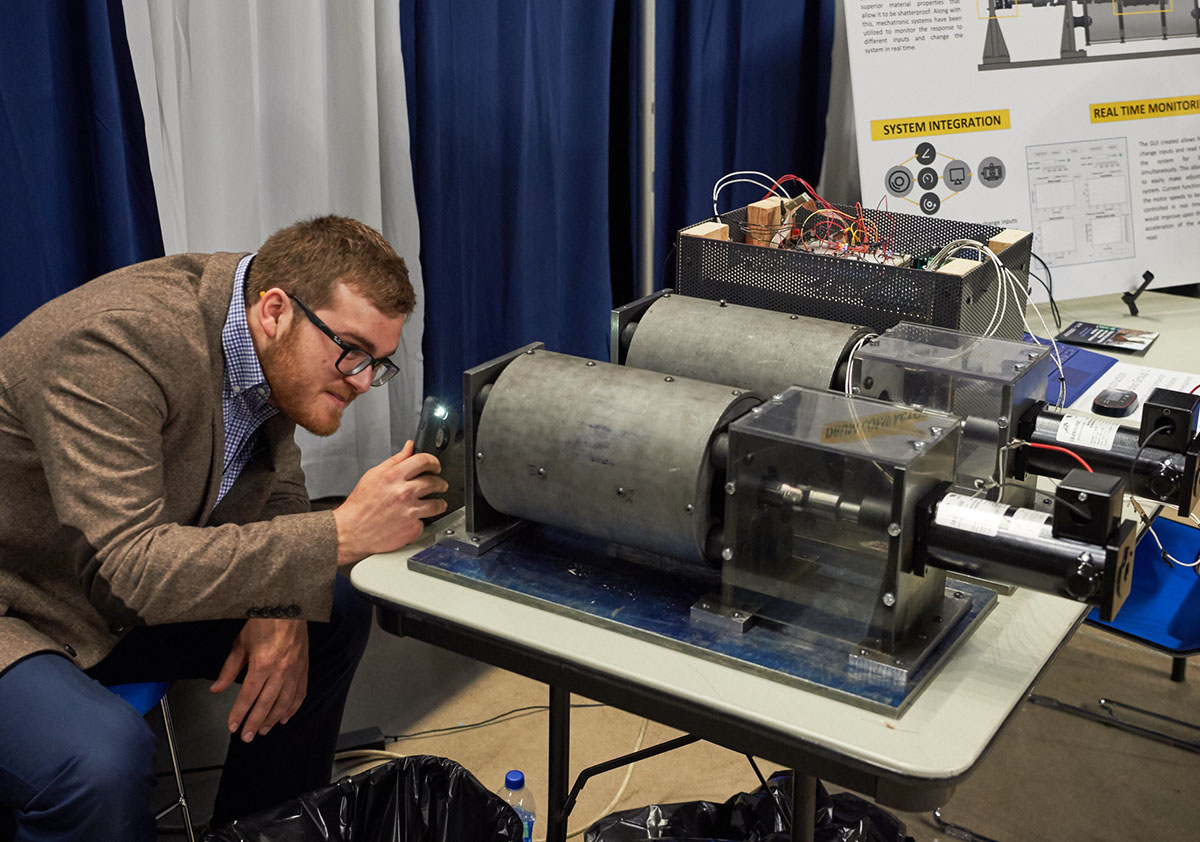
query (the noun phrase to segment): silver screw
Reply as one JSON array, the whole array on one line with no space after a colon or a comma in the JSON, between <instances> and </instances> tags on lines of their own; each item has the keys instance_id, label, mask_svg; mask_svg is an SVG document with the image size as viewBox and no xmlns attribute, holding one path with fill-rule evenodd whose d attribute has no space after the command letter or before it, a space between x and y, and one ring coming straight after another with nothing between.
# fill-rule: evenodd
<instances>
[{"instance_id":1,"label":"silver screw","mask_svg":"<svg viewBox=\"0 0 1200 842\"><path fill-rule=\"evenodd\" d=\"M938 436L942 434L944 430L938 426L931 426L929 431L932 436Z\"/></svg>"},{"instance_id":2,"label":"silver screw","mask_svg":"<svg viewBox=\"0 0 1200 842\"><path fill-rule=\"evenodd\" d=\"M901 526L897 523L893 522L888 525L886 530L889 536L894 537L898 537L901 533Z\"/></svg>"},{"instance_id":3,"label":"silver screw","mask_svg":"<svg viewBox=\"0 0 1200 842\"><path fill-rule=\"evenodd\" d=\"M668 375L664 377L664 381L667 382L674 382L674 378L673 377Z\"/></svg>"},{"instance_id":4,"label":"silver screw","mask_svg":"<svg viewBox=\"0 0 1200 842\"><path fill-rule=\"evenodd\" d=\"M618 487L616 490L616 495L619 497L624 496L626 490L622 487Z\"/></svg>"},{"instance_id":5,"label":"silver screw","mask_svg":"<svg viewBox=\"0 0 1200 842\"><path fill-rule=\"evenodd\" d=\"M471 537L471 541L476 544L480 543L480 539L479 536L472 535Z\"/></svg>"},{"instance_id":6,"label":"silver screw","mask_svg":"<svg viewBox=\"0 0 1200 842\"><path fill-rule=\"evenodd\" d=\"M585 364L589 367L593 367L596 365L595 361L590 360Z\"/></svg>"},{"instance_id":7,"label":"silver screw","mask_svg":"<svg viewBox=\"0 0 1200 842\"><path fill-rule=\"evenodd\" d=\"M1038 356L1038 352L1034 351L1030 351L1026 353L1030 360L1035 360Z\"/></svg>"},{"instance_id":8,"label":"silver screw","mask_svg":"<svg viewBox=\"0 0 1200 842\"><path fill-rule=\"evenodd\" d=\"M476 453L476 457L477 461L481 461L484 459L484 455L482 451Z\"/></svg>"},{"instance_id":9,"label":"silver screw","mask_svg":"<svg viewBox=\"0 0 1200 842\"><path fill-rule=\"evenodd\" d=\"M725 299L721 299L719 302L719 306L722 307L726 307L727 303Z\"/></svg>"},{"instance_id":10,"label":"silver screw","mask_svg":"<svg viewBox=\"0 0 1200 842\"><path fill-rule=\"evenodd\" d=\"M736 486L734 482L730 481L725 484L724 489L727 495L731 496L735 494L736 490Z\"/></svg>"},{"instance_id":11,"label":"silver screw","mask_svg":"<svg viewBox=\"0 0 1200 842\"><path fill-rule=\"evenodd\" d=\"M791 315L790 316L790 320L798 320L800 316L793 314Z\"/></svg>"},{"instance_id":12,"label":"silver screw","mask_svg":"<svg viewBox=\"0 0 1200 842\"><path fill-rule=\"evenodd\" d=\"M738 611L734 611L731 615L733 619L739 620L743 619L744 615Z\"/></svg>"},{"instance_id":13,"label":"silver screw","mask_svg":"<svg viewBox=\"0 0 1200 842\"><path fill-rule=\"evenodd\" d=\"M530 349L525 352L528 355L532 355L535 353L535 349Z\"/></svg>"},{"instance_id":14,"label":"silver screw","mask_svg":"<svg viewBox=\"0 0 1200 842\"><path fill-rule=\"evenodd\" d=\"M545 477L546 475L546 470L543 468L539 467L537 470L537 475L540 477Z\"/></svg>"},{"instance_id":15,"label":"silver screw","mask_svg":"<svg viewBox=\"0 0 1200 842\"><path fill-rule=\"evenodd\" d=\"M732 395L736 397L741 395L742 394L741 390L740 390L734 389L736 390L732 390Z\"/></svg>"},{"instance_id":16,"label":"silver screw","mask_svg":"<svg viewBox=\"0 0 1200 842\"><path fill-rule=\"evenodd\" d=\"M686 513L691 514L694 510L694 508L692 504L689 504L685 505L684 509Z\"/></svg>"},{"instance_id":17,"label":"silver screw","mask_svg":"<svg viewBox=\"0 0 1200 842\"><path fill-rule=\"evenodd\" d=\"M869 654L868 650L864 649L860 649L859 652L860 656L868 656Z\"/></svg>"},{"instance_id":18,"label":"silver screw","mask_svg":"<svg viewBox=\"0 0 1200 842\"><path fill-rule=\"evenodd\" d=\"M446 535L452 535L455 533L455 529L449 528L444 531L445 536Z\"/></svg>"},{"instance_id":19,"label":"silver screw","mask_svg":"<svg viewBox=\"0 0 1200 842\"><path fill-rule=\"evenodd\" d=\"M926 446L926 442L918 440L911 440L910 443L914 450L923 450Z\"/></svg>"},{"instance_id":20,"label":"silver screw","mask_svg":"<svg viewBox=\"0 0 1200 842\"><path fill-rule=\"evenodd\" d=\"M853 386L851 390L853 395L854 394L856 395L861 393L861 389L860 387L856 385L857 386Z\"/></svg>"},{"instance_id":21,"label":"silver screw","mask_svg":"<svg viewBox=\"0 0 1200 842\"><path fill-rule=\"evenodd\" d=\"M954 597L958 599L960 599L964 598L964 594L961 592L956 591L955 593L954 591Z\"/></svg>"},{"instance_id":22,"label":"silver screw","mask_svg":"<svg viewBox=\"0 0 1200 842\"><path fill-rule=\"evenodd\" d=\"M1079 492L1078 497L1079 502L1085 502L1088 498L1088 494L1085 492Z\"/></svg>"},{"instance_id":23,"label":"silver screw","mask_svg":"<svg viewBox=\"0 0 1200 842\"><path fill-rule=\"evenodd\" d=\"M882 601L885 606L890 607L894 606L896 602L896 598L894 594L890 592L885 592L882 597Z\"/></svg>"},{"instance_id":24,"label":"silver screw","mask_svg":"<svg viewBox=\"0 0 1200 842\"><path fill-rule=\"evenodd\" d=\"M731 561L733 558L733 550L727 547L722 550L721 556L723 560L727 561Z\"/></svg>"},{"instance_id":25,"label":"silver screw","mask_svg":"<svg viewBox=\"0 0 1200 842\"><path fill-rule=\"evenodd\" d=\"M1000 416L997 421L998 428L1002 430L1007 428L1009 425L1009 420L1007 416Z\"/></svg>"}]
</instances>

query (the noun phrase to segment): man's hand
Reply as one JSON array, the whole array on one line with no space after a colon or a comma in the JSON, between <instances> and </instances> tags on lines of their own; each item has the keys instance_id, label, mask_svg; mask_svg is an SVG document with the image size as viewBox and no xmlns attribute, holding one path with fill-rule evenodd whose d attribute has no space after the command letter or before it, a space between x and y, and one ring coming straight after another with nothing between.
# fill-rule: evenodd
<instances>
[{"instance_id":1,"label":"man's hand","mask_svg":"<svg viewBox=\"0 0 1200 842\"><path fill-rule=\"evenodd\" d=\"M449 485L435 474L440 473L440 462L430 454L413 452L413 441L408 441L400 452L366 472L348 497L334 512L337 529L339 565L350 564L375 553L394 551L406 545L419 536L424 526L421 519L435 516L445 512L447 504L443 499L425 499L429 495L445 492Z\"/></svg>"},{"instance_id":2,"label":"man's hand","mask_svg":"<svg viewBox=\"0 0 1200 842\"><path fill-rule=\"evenodd\" d=\"M249 619L239 635L216 680L210 688L211 693L220 693L232 684L245 665L247 672L227 720L229 733L234 733L241 729L241 740L249 743L257 733L264 735L277 723L286 723L299 708L307 692L308 646L307 625L304 620Z\"/></svg>"}]
</instances>

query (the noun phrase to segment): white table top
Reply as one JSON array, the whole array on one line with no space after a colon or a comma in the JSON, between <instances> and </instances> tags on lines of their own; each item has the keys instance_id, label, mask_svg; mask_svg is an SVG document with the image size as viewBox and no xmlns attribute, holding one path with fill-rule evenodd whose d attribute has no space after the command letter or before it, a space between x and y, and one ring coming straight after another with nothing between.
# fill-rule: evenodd
<instances>
[{"instance_id":1,"label":"white table top","mask_svg":"<svg viewBox=\"0 0 1200 842\"><path fill-rule=\"evenodd\" d=\"M432 543L434 535L463 516L460 510L430 527L417 542L401 551L367 558L352 569L352 583L367 594L472 629L521 642L547 654L676 696L681 702L704 706L737 716L749 724L772 727L843 755L908 777L937 779L949 778L968 772L1087 607L1022 589L1000 601L899 719L867 711L821 695L538 608L408 569L407 558Z\"/></svg>"}]
</instances>

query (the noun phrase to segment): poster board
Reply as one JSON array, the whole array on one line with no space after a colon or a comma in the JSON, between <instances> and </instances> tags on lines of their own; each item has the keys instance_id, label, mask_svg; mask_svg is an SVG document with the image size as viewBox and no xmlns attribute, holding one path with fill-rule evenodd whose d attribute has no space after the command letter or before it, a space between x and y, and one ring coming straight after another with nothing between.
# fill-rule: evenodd
<instances>
[{"instance_id":1,"label":"poster board","mask_svg":"<svg viewBox=\"0 0 1200 842\"><path fill-rule=\"evenodd\" d=\"M844 0L863 204L1032 231L1034 251L1052 267L1055 297L1063 299L1134 289L1147 269L1155 274L1154 287L1196 283L1200 248L1200 0Z\"/></svg>"}]
</instances>

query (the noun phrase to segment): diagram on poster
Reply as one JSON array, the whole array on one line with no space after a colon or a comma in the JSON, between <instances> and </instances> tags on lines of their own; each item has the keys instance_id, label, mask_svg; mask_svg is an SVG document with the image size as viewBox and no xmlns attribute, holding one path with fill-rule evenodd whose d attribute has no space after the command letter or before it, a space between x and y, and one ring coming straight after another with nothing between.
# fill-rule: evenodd
<instances>
[{"instance_id":1,"label":"diagram on poster","mask_svg":"<svg viewBox=\"0 0 1200 842\"><path fill-rule=\"evenodd\" d=\"M884 200L895 210L1031 230L1034 251L1052 267L1055 297L1067 298L1133 289L1144 271L1152 270L1158 287L1194 282L1195 245L1200 239L1200 0L883 0L846 0L846 18L863 204L873 206Z\"/></svg>"},{"instance_id":2,"label":"diagram on poster","mask_svg":"<svg viewBox=\"0 0 1200 842\"><path fill-rule=\"evenodd\" d=\"M1135 256L1126 141L1123 137L1099 140L1028 146L1026 153L1033 231L1043 258L1057 266L1066 266Z\"/></svg>"}]
</instances>

